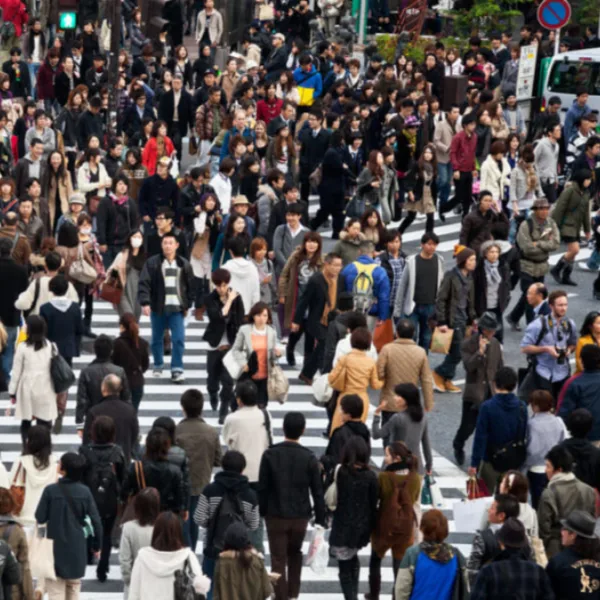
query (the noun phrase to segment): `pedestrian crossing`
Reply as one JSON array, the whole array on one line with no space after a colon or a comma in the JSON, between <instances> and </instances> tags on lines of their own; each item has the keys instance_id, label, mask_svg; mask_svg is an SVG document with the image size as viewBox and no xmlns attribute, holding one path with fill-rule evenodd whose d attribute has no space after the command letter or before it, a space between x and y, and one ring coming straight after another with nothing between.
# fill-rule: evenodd
<instances>
[{"instance_id":1,"label":"pedestrian crossing","mask_svg":"<svg viewBox=\"0 0 600 600\"><path fill-rule=\"evenodd\" d=\"M139 409L140 429L144 435L148 432L155 418L163 415L170 416L177 422L182 416L178 400L185 389L197 388L206 393L206 358L207 344L201 340L207 324L189 318L186 327L186 350L184 360L187 381L182 386L170 383L168 360L161 378L154 378L151 373L152 365L146 376L145 394ZM302 411L307 420L307 428L301 442L319 456L324 453L328 440L321 435L328 423L324 409L314 406L310 388L298 381L299 367L291 368L281 363L291 385L288 400L284 405L269 403L275 443L283 440L282 422L286 411L295 410ZM455 531L452 515L452 504L464 495L466 474L441 455L434 454L434 475L442 490L444 497L443 509L450 521L450 542L455 544L468 555L472 535ZM115 600L122 597L123 586L118 561L118 550L113 550L110 562L111 566L107 581L102 584L96 580L95 566L89 566L82 583L82 599ZM311 600L326 600L340 597L336 560L331 559L325 574L317 575L308 567L303 568L301 597ZM57 457L68 451L76 451L80 443L75 427L75 409L76 385L70 389L62 434L53 437L53 450ZM21 451L19 424L13 417L0 416L1 459L8 470ZM95 301L92 331L117 337L119 333L116 315L111 305L101 301ZM382 575L384 598L390 598L393 581L391 557L383 561ZM361 594L368 591L368 569L370 550L369 546L360 551L361 573ZM218 428L218 415L206 400L203 417L211 425ZM94 357L89 354L83 354L72 361L76 376ZM384 454L380 441L373 444L373 460L376 465L382 464ZM142 316L140 323L141 334L150 342L149 319ZM0 398L0 415L10 402L5 395ZM265 534L265 561L270 566L270 554ZM203 553L201 540L197 549L198 554ZM304 545L308 550L310 530ZM297 354L297 363L301 365L302 357ZM369 424L373 421L370 414Z\"/></svg>"}]
</instances>

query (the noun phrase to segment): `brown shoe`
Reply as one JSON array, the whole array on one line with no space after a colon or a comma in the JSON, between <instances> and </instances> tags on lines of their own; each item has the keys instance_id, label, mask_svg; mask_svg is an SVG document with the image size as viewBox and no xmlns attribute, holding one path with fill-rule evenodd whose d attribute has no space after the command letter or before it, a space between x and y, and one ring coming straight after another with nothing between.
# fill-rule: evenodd
<instances>
[{"instance_id":1,"label":"brown shoe","mask_svg":"<svg viewBox=\"0 0 600 600\"><path fill-rule=\"evenodd\" d=\"M301 381L307 385L312 386L313 384L313 380L305 375L301 373L299 376L299 380Z\"/></svg>"},{"instance_id":2,"label":"brown shoe","mask_svg":"<svg viewBox=\"0 0 600 600\"><path fill-rule=\"evenodd\" d=\"M462 389L457 386L450 380L445 380L445 389L447 392L454 393L462 393Z\"/></svg>"},{"instance_id":3,"label":"brown shoe","mask_svg":"<svg viewBox=\"0 0 600 600\"><path fill-rule=\"evenodd\" d=\"M441 393L445 393L447 391L446 384L446 380L441 376L437 372L433 371L433 384L434 390Z\"/></svg>"},{"instance_id":4,"label":"brown shoe","mask_svg":"<svg viewBox=\"0 0 600 600\"><path fill-rule=\"evenodd\" d=\"M196 308L195 311L195 320L198 321L204 321L205 306L200 308Z\"/></svg>"}]
</instances>

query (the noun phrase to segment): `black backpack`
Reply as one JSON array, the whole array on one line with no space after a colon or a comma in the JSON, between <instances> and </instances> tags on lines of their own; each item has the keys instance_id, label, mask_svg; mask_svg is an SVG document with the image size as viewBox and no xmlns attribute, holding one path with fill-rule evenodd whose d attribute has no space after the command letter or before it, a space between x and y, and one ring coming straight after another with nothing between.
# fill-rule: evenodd
<instances>
[{"instance_id":1,"label":"black backpack","mask_svg":"<svg viewBox=\"0 0 600 600\"><path fill-rule=\"evenodd\" d=\"M224 548L224 539L226 530L231 524L236 523L244 524L243 517L243 508L239 499L235 492L231 490L227 490L223 495L211 523L210 529L209 542L207 539L207 546L212 546L219 554Z\"/></svg>"},{"instance_id":2,"label":"black backpack","mask_svg":"<svg viewBox=\"0 0 600 600\"><path fill-rule=\"evenodd\" d=\"M120 495L120 487L118 483L116 472L115 462L118 458L118 446L115 446L107 457L100 459L98 455L90 447L85 454L90 464L90 468L87 479L87 484L94 498L101 519L115 516L117 514L118 502Z\"/></svg>"}]
</instances>

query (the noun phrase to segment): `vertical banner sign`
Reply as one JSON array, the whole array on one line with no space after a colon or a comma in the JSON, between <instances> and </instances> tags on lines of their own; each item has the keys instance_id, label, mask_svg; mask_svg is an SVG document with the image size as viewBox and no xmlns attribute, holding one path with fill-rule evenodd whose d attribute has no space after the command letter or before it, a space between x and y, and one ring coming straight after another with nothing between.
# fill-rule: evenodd
<instances>
[{"instance_id":1,"label":"vertical banner sign","mask_svg":"<svg viewBox=\"0 0 600 600\"><path fill-rule=\"evenodd\" d=\"M532 98L534 94L534 84L538 46L534 45L530 45L521 47L517 83L516 90L517 100L527 100Z\"/></svg>"}]
</instances>

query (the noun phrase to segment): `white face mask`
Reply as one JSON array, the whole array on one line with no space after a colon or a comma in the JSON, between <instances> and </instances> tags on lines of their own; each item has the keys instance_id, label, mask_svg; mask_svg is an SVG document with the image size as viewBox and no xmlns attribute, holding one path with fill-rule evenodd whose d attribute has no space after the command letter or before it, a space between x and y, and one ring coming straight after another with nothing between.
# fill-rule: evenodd
<instances>
[{"instance_id":1,"label":"white face mask","mask_svg":"<svg viewBox=\"0 0 600 600\"><path fill-rule=\"evenodd\" d=\"M131 246L134 248L139 248L142 246L143 242L143 240L138 238L132 238L131 241Z\"/></svg>"},{"instance_id":2,"label":"white face mask","mask_svg":"<svg viewBox=\"0 0 600 600\"><path fill-rule=\"evenodd\" d=\"M81 230L80 228L80 233L84 235L88 235L91 234L92 230L91 228L82 228Z\"/></svg>"}]
</instances>

